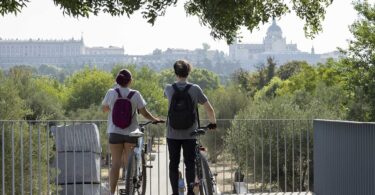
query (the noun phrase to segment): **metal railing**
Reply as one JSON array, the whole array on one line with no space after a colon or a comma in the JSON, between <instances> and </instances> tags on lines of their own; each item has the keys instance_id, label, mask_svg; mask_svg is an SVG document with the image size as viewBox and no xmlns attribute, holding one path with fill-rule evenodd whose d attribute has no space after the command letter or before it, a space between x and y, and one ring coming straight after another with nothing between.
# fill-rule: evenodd
<instances>
[{"instance_id":1,"label":"metal railing","mask_svg":"<svg viewBox=\"0 0 375 195\"><path fill-rule=\"evenodd\" d=\"M109 172L111 164L111 160L106 132L107 121L0 121L1 143L1 183L0 191L1 195L16 194L83 194L88 191L92 194L108 194L109 188ZM215 175L218 190L223 194L244 194L282 192L308 192L313 191L313 171L312 156L313 136L311 120L267 120L255 119L218 120L218 130L210 131L201 139L202 143L207 149L206 153L212 171ZM168 177L168 149L166 145L164 125L151 126L146 130L145 141L151 145L147 163L153 165L153 169L148 169L147 176L147 195L160 195L171 194L171 190ZM98 128L97 134L100 139L98 148L90 150L86 146L93 146L96 137L83 136L78 132L82 124L95 124ZM184 167L182 162L179 169L184 173ZM56 130L57 125L61 130ZM205 124L207 120L200 123Z\"/></svg>"}]
</instances>

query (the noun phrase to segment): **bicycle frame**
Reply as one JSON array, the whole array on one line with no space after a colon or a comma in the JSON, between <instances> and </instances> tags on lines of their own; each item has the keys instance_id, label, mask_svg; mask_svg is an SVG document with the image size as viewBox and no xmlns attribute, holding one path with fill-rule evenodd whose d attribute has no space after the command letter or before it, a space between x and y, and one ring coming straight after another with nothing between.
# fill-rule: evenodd
<instances>
[{"instance_id":1,"label":"bicycle frame","mask_svg":"<svg viewBox=\"0 0 375 195\"><path fill-rule=\"evenodd\" d=\"M144 136L145 126L153 122L148 122L143 124L139 124L139 128L131 133L130 132L130 136L134 136L137 137L137 145L133 149L132 153L129 157L127 173L126 178L126 185L125 192L129 195L133 195L133 192L138 192L138 194L144 195L146 188L146 168L152 168L152 165L147 166L145 160L145 156L147 153L147 145L144 141ZM152 123L155 124L157 123Z\"/></svg>"},{"instance_id":2,"label":"bicycle frame","mask_svg":"<svg viewBox=\"0 0 375 195\"><path fill-rule=\"evenodd\" d=\"M198 136L196 140L195 153L196 154L195 161L197 162L195 162L197 170L196 169L197 175L201 186L203 181L203 176L201 160L201 147L200 136Z\"/></svg>"},{"instance_id":3,"label":"bicycle frame","mask_svg":"<svg viewBox=\"0 0 375 195\"><path fill-rule=\"evenodd\" d=\"M138 136L138 142L136 146L135 146L133 150L135 155L136 162L136 174L137 178L141 175L140 171L142 165L141 163L142 156L142 152L144 152L146 155L146 147L144 151L143 151L144 141L144 136L140 136L139 138ZM141 131L144 132L145 127L141 127Z\"/></svg>"}]
</instances>

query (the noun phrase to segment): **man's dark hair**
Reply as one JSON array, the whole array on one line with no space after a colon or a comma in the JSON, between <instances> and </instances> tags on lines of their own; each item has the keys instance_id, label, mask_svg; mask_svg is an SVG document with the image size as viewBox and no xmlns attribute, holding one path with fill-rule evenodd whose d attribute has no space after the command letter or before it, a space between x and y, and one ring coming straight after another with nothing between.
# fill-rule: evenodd
<instances>
[{"instance_id":1,"label":"man's dark hair","mask_svg":"<svg viewBox=\"0 0 375 195\"><path fill-rule=\"evenodd\" d=\"M174 70L176 75L183 78L186 78L189 74L191 70L191 64L185 60L177 60L174 64Z\"/></svg>"}]
</instances>

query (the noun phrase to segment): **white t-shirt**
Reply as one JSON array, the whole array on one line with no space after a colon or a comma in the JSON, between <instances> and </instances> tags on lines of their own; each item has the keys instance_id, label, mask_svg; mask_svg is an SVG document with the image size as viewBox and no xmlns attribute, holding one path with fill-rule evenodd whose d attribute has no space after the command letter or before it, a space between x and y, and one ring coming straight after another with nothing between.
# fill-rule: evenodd
<instances>
[{"instance_id":1,"label":"white t-shirt","mask_svg":"<svg viewBox=\"0 0 375 195\"><path fill-rule=\"evenodd\" d=\"M118 87L122 96L123 97L127 97L130 91L135 91L135 92L131 99L132 107L132 111L133 115L131 123L128 128L122 129L114 125L112 119L112 112L114 104L118 96L117 92L115 91L116 87L115 88L109 89L104 98L102 102L102 105L108 105L110 109L108 116L107 129L107 133L113 133L125 135L129 135L129 133L135 130L138 126L137 113L137 109L145 108L146 104L146 103L139 91L133 90L128 88Z\"/></svg>"}]
</instances>

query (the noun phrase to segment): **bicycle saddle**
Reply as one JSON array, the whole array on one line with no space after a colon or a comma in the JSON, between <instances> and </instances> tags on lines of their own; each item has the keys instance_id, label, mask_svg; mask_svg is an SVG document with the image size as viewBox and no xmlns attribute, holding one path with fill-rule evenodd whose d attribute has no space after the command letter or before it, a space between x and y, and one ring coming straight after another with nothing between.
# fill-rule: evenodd
<instances>
[{"instance_id":1,"label":"bicycle saddle","mask_svg":"<svg viewBox=\"0 0 375 195\"><path fill-rule=\"evenodd\" d=\"M131 132L130 132L129 136L132 137L140 137L144 135L144 133L140 131L140 130L138 127L137 129Z\"/></svg>"},{"instance_id":2,"label":"bicycle saddle","mask_svg":"<svg viewBox=\"0 0 375 195\"><path fill-rule=\"evenodd\" d=\"M203 129L199 129L195 130L195 131L191 133L191 136L200 136L205 134L207 132Z\"/></svg>"}]
</instances>

